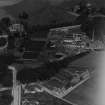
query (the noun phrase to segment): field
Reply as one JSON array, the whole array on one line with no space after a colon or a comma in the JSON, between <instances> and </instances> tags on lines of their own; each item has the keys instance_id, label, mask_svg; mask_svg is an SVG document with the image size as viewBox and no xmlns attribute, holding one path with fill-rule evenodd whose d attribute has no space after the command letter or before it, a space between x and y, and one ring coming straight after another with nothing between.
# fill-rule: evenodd
<instances>
[{"instance_id":1,"label":"field","mask_svg":"<svg viewBox=\"0 0 105 105\"><path fill-rule=\"evenodd\" d=\"M80 65L84 66L83 65L88 67L90 68L94 68L95 71L93 72L92 70L94 69L89 69L89 71L91 74L90 80L89 78L86 82L79 86L75 89L69 94L64 97L63 98L71 102L75 103L79 105L96 105L94 100L97 93L96 90L97 92L97 76L98 78L97 74L98 76L97 72L99 63L98 61L100 60L100 55L103 53L99 51L99 52L92 53L73 62L72 61L72 65Z\"/></svg>"}]
</instances>

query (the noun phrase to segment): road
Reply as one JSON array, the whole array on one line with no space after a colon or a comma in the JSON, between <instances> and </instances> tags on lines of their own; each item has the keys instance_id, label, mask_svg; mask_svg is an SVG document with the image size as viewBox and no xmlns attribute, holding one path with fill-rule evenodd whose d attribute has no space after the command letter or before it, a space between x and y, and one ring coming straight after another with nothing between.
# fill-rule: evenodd
<instances>
[{"instance_id":1,"label":"road","mask_svg":"<svg viewBox=\"0 0 105 105\"><path fill-rule=\"evenodd\" d=\"M13 66L9 66L9 69L12 70L13 74L13 86L12 91L13 99L14 99L12 103L12 105L20 105L21 97L21 86L19 85L18 84L16 79L17 71L15 67Z\"/></svg>"}]
</instances>

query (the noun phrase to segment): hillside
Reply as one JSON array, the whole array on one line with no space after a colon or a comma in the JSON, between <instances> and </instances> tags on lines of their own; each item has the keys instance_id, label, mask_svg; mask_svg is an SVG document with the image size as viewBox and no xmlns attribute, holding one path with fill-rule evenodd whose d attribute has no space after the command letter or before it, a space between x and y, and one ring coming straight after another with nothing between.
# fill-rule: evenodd
<instances>
[{"instance_id":1,"label":"hillside","mask_svg":"<svg viewBox=\"0 0 105 105\"><path fill-rule=\"evenodd\" d=\"M70 22L74 20L75 20L76 17L71 15L66 12L66 10L71 10L69 9L73 7L73 6L81 1L83 1L84 4L86 2L84 1L88 1L90 2L97 7L100 7L105 6L105 2L104 0L24 0L19 3L12 6L5 7L5 9L7 12L8 13L15 17L17 17L19 13L22 13L22 11L26 11L29 15L30 19L29 17L30 23L37 24L49 24L49 23L57 21L58 23L61 22Z\"/></svg>"},{"instance_id":2,"label":"hillside","mask_svg":"<svg viewBox=\"0 0 105 105\"><path fill-rule=\"evenodd\" d=\"M55 0L23 0L23 1L17 4L10 6L2 8L5 10L4 13L5 14L7 13L13 17L17 18L20 12L21 14L24 11L28 13L29 15L29 19L28 19L29 21L28 22L32 25L44 25L53 24L58 23L56 24L66 23L70 23L74 21L76 18L76 17L67 13L70 9L71 8L76 4L80 2L80 0L76 1L78 0L61 0L63 2L60 2L60 0L59 0L59 6L57 0L57 4ZM96 18L94 25L95 29L95 34L97 38L95 39L100 39L100 35L102 35L101 29L102 31L103 29L103 35L104 33L104 28L103 26L104 22L100 22L101 20L102 19L97 19L99 20L98 22ZM97 7L105 6L104 5L103 1L104 3L105 1L103 0L88 0L89 1L90 1ZM87 0L83 0L86 1L88 1ZM101 26L102 28L102 29L100 28ZM67 24L69 25L71 24ZM94 19L93 20L94 22ZM42 35L42 32L41 33ZM39 36L39 33L38 34Z\"/></svg>"},{"instance_id":3,"label":"hillside","mask_svg":"<svg viewBox=\"0 0 105 105\"><path fill-rule=\"evenodd\" d=\"M74 20L75 19L74 16L72 16L68 14L64 11L62 9L61 10L59 6L51 5L49 5L51 4L47 2L43 2L43 0L25 0L20 3L12 6L5 7L5 10L10 14L15 17L17 17L19 13L22 13L22 11L26 11L29 15L29 20L31 23L38 24L48 24L54 21L57 21L58 23L61 22L69 22Z\"/></svg>"}]
</instances>

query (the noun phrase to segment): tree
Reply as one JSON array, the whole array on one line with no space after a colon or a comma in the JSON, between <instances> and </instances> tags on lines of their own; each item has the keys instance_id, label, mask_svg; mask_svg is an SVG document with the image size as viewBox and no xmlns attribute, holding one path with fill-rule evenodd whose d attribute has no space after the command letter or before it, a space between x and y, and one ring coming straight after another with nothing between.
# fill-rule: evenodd
<instances>
[{"instance_id":1,"label":"tree","mask_svg":"<svg viewBox=\"0 0 105 105\"><path fill-rule=\"evenodd\" d=\"M2 24L4 24L7 28L11 23L11 19L8 17L3 17L1 20Z\"/></svg>"},{"instance_id":2,"label":"tree","mask_svg":"<svg viewBox=\"0 0 105 105\"><path fill-rule=\"evenodd\" d=\"M5 91L1 93L0 100L0 105L10 105L12 103L13 99L13 98L10 92L6 91Z\"/></svg>"},{"instance_id":3,"label":"tree","mask_svg":"<svg viewBox=\"0 0 105 105\"><path fill-rule=\"evenodd\" d=\"M19 19L27 20L29 17L28 13L24 11L21 13L20 13L18 17L19 17Z\"/></svg>"},{"instance_id":4,"label":"tree","mask_svg":"<svg viewBox=\"0 0 105 105\"><path fill-rule=\"evenodd\" d=\"M101 7L99 11L101 13L105 15L105 7Z\"/></svg>"}]
</instances>

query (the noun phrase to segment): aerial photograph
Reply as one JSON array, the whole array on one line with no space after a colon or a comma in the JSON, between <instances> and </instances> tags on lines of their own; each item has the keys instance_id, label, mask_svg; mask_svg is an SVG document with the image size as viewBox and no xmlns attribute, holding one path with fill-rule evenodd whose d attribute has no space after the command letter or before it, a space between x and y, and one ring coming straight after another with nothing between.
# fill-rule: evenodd
<instances>
[{"instance_id":1,"label":"aerial photograph","mask_svg":"<svg viewBox=\"0 0 105 105\"><path fill-rule=\"evenodd\" d=\"M105 50L105 0L0 0L0 105L105 105Z\"/></svg>"}]
</instances>

